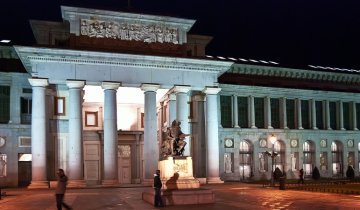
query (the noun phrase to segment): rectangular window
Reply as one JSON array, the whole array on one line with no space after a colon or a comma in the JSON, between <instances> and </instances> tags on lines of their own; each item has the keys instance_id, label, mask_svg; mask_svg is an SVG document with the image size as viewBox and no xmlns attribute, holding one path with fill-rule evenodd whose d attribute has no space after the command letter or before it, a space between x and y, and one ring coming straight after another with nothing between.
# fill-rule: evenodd
<instances>
[{"instance_id":1,"label":"rectangular window","mask_svg":"<svg viewBox=\"0 0 360 210\"><path fill-rule=\"evenodd\" d=\"M255 126L258 128L264 128L264 99L262 98L254 98L255 115Z\"/></svg>"},{"instance_id":2,"label":"rectangular window","mask_svg":"<svg viewBox=\"0 0 360 210\"><path fill-rule=\"evenodd\" d=\"M85 111L85 127L98 127L98 112L91 112Z\"/></svg>"},{"instance_id":3,"label":"rectangular window","mask_svg":"<svg viewBox=\"0 0 360 210\"><path fill-rule=\"evenodd\" d=\"M360 103L356 103L356 114L357 128L360 129ZM360 168L359 169L360 171Z\"/></svg>"},{"instance_id":4,"label":"rectangular window","mask_svg":"<svg viewBox=\"0 0 360 210\"><path fill-rule=\"evenodd\" d=\"M316 112L316 125L318 129L324 129L323 122L323 116L322 105L322 101L317 101L315 102Z\"/></svg>"},{"instance_id":5,"label":"rectangular window","mask_svg":"<svg viewBox=\"0 0 360 210\"><path fill-rule=\"evenodd\" d=\"M232 115L231 108L231 96L220 96L221 114L221 125L224 127L230 127L232 126L231 115Z\"/></svg>"},{"instance_id":6,"label":"rectangular window","mask_svg":"<svg viewBox=\"0 0 360 210\"><path fill-rule=\"evenodd\" d=\"M350 121L349 112L350 114L349 109L349 103L347 102L343 102L343 125L346 130L349 130L350 128Z\"/></svg>"},{"instance_id":7,"label":"rectangular window","mask_svg":"<svg viewBox=\"0 0 360 210\"><path fill-rule=\"evenodd\" d=\"M307 100L301 100L301 114L302 122L302 126L304 129L308 129L310 128L309 113L309 101Z\"/></svg>"},{"instance_id":8,"label":"rectangular window","mask_svg":"<svg viewBox=\"0 0 360 210\"><path fill-rule=\"evenodd\" d=\"M65 97L55 97L54 100L54 115L57 115L62 116L66 115L65 112Z\"/></svg>"},{"instance_id":9,"label":"rectangular window","mask_svg":"<svg viewBox=\"0 0 360 210\"><path fill-rule=\"evenodd\" d=\"M238 97L238 122L240 127L243 128L248 128L248 101L247 97Z\"/></svg>"},{"instance_id":10,"label":"rectangular window","mask_svg":"<svg viewBox=\"0 0 360 210\"><path fill-rule=\"evenodd\" d=\"M0 123L8 123L10 119L10 86L0 86Z\"/></svg>"},{"instance_id":11,"label":"rectangular window","mask_svg":"<svg viewBox=\"0 0 360 210\"><path fill-rule=\"evenodd\" d=\"M270 100L271 108L271 124L273 128L280 128L280 116L279 103L279 99L275 99L271 98Z\"/></svg>"},{"instance_id":12,"label":"rectangular window","mask_svg":"<svg viewBox=\"0 0 360 210\"><path fill-rule=\"evenodd\" d=\"M21 124L31 124L31 120L32 106L32 99L26 98L21 97L20 99L21 109Z\"/></svg>"},{"instance_id":13,"label":"rectangular window","mask_svg":"<svg viewBox=\"0 0 360 210\"><path fill-rule=\"evenodd\" d=\"M293 129L295 129L295 101L292 99L287 99L286 102L286 108L287 124L288 128Z\"/></svg>"},{"instance_id":14,"label":"rectangular window","mask_svg":"<svg viewBox=\"0 0 360 210\"><path fill-rule=\"evenodd\" d=\"M23 88L23 93L32 93L32 89L30 88Z\"/></svg>"},{"instance_id":15,"label":"rectangular window","mask_svg":"<svg viewBox=\"0 0 360 210\"><path fill-rule=\"evenodd\" d=\"M336 102L329 102L330 119L330 126L332 129L336 129L336 119L337 121L336 116Z\"/></svg>"}]
</instances>

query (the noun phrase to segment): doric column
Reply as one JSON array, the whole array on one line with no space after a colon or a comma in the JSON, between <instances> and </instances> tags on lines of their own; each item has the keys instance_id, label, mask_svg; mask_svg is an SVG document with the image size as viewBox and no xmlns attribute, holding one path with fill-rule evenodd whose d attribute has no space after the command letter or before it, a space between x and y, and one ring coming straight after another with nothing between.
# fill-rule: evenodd
<instances>
[{"instance_id":1,"label":"doric column","mask_svg":"<svg viewBox=\"0 0 360 210\"><path fill-rule=\"evenodd\" d=\"M310 100L311 102L311 128L314 130L318 130L316 123L316 103L315 99Z\"/></svg>"},{"instance_id":2,"label":"doric column","mask_svg":"<svg viewBox=\"0 0 360 210\"><path fill-rule=\"evenodd\" d=\"M325 126L327 130L332 130L331 126L330 125L330 111L329 100L325 100L325 117L326 121L325 119L326 126Z\"/></svg>"},{"instance_id":3,"label":"doric column","mask_svg":"<svg viewBox=\"0 0 360 210\"><path fill-rule=\"evenodd\" d=\"M83 146L82 137L83 126L82 121L82 91L86 81L81 81L67 80L66 83L69 88L69 139L68 143L69 161L69 173L68 171L69 185L71 187L84 187L86 186L83 175L83 163L82 144Z\"/></svg>"},{"instance_id":4,"label":"doric column","mask_svg":"<svg viewBox=\"0 0 360 210\"><path fill-rule=\"evenodd\" d=\"M164 119L163 121L164 115L164 102L160 102L159 115L159 124L160 122L159 129L159 138L158 151L161 151L161 147L163 142L162 139L163 141L163 134L162 129L164 125ZM159 160L161 158L161 154L160 152L158 153L159 157L158 156Z\"/></svg>"},{"instance_id":5,"label":"doric column","mask_svg":"<svg viewBox=\"0 0 360 210\"><path fill-rule=\"evenodd\" d=\"M180 128L181 126L181 131L185 134L190 134L189 129L189 125L188 121L189 113L187 101L187 92L191 90L191 86L174 86L173 90L176 94L176 116L177 120L181 123ZM191 142L189 137L185 139L187 140L187 144L185 148L184 156L190 156L191 146Z\"/></svg>"},{"instance_id":6,"label":"doric column","mask_svg":"<svg viewBox=\"0 0 360 210\"><path fill-rule=\"evenodd\" d=\"M271 97L267 96L265 97L264 98L264 103L265 107L264 105L265 117L265 128L270 129L274 128L271 125L271 107L270 98Z\"/></svg>"},{"instance_id":7,"label":"doric column","mask_svg":"<svg viewBox=\"0 0 360 210\"><path fill-rule=\"evenodd\" d=\"M48 79L29 78L28 80L31 85L33 90L32 94L32 98L31 135L32 171L32 180L30 186L27 188L49 188L49 183L47 179L47 171L46 138L46 116L45 109L46 111L45 102L45 87L49 85Z\"/></svg>"},{"instance_id":8,"label":"doric column","mask_svg":"<svg viewBox=\"0 0 360 210\"><path fill-rule=\"evenodd\" d=\"M220 92L221 88L210 87L206 87L203 91L206 95L206 126L205 130L206 134L206 152L207 162L206 160L207 168L206 166L207 173L206 177L207 179L207 183L224 183L220 180L219 173L219 147L218 124L218 108L217 103L218 93Z\"/></svg>"},{"instance_id":9,"label":"doric column","mask_svg":"<svg viewBox=\"0 0 360 210\"><path fill-rule=\"evenodd\" d=\"M176 118L176 97L175 93L173 93L169 95L169 106L168 104L169 108L168 106L169 112L169 120L168 124L170 127L172 123Z\"/></svg>"},{"instance_id":10,"label":"doric column","mask_svg":"<svg viewBox=\"0 0 360 210\"><path fill-rule=\"evenodd\" d=\"M344 123L343 108L343 103L342 101L338 101L338 119L339 117L338 124L339 122L338 126L339 130L347 130L344 127Z\"/></svg>"},{"instance_id":11,"label":"doric column","mask_svg":"<svg viewBox=\"0 0 360 210\"><path fill-rule=\"evenodd\" d=\"M151 186L153 183L153 175L158 168L158 156L157 127L156 104L156 92L160 86L157 84L143 84L141 87L142 90L145 91L144 96L145 94L144 115L144 152L143 150L144 156L144 168L145 176L143 181L143 185L147 186Z\"/></svg>"},{"instance_id":12,"label":"doric column","mask_svg":"<svg viewBox=\"0 0 360 210\"><path fill-rule=\"evenodd\" d=\"M239 128L238 121L238 95L235 94L232 96L233 100L233 111L232 113L233 117L233 127L235 128Z\"/></svg>"},{"instance_id":13,"label":"doric column","mask_svg":"<svg viewBox=\"0 0 360 210\"><path fill-rule=\"evenodd\" d=\"M296 120L297 124L297 129L303 129L302 124L301 108L301 98L297 98L296 100L295 98L296 108L296 116L297 122Z\"/></svg>"},{"instance_id":14,"label":"doric column","mask_svg":"<svg viewBox=\"0 0 360 210\"><path fill-rule=\"evenodd\" d=\"M282 97L281 99L280 97L280 110L281 114L280 115L280 123L281 129L290 129L287 126L287 120L286 103L286 97Z\"/></svg>"},{"instance_id":15,"label":"doric column","mask_svg":"<svg viewBox=\"0 0 360 210\"><path fill-rule=\"evenodd\" d=\"M250 106L249 107L249 114L250 128L254 129L258 128L255 125L255 109L254 100L254 96L249 96L248 98Z\"/></svg>"},{"instance_id":16,"label":"doric column","mask_svg":"<svg viewBox=\"0 0 360 210\"><path fill-rule=\"evenodd\" d=\"M116 96L117 90L121 83L107 82L102 82L102 87L104 90L105 95L104 106L104 178L102 184L104 186L116 186L120 185L118 177L118 156L117 151L118 145L117 122L117 100Z\"/></svg>"},{"instance_id":17,"label":"doric column","mask_svg":"<svg viewBox=\"0 0 360 210\"><path fill-rule=\"evenodd\" d=\"M231 97L231 127L234 127L234 97L231 96L230 99Z\"/></svg>"},{"instance_id":18,"label":"doric column","mask_svg":"<svg viewBox=\"0 0 360 210\"><path fill-rule=\"evenodd\" d=\"M139 180L138 183L140 183L140 169L141 164L140 149L140 134L135 134L136 142L136 154L135 158L136 157L135 161L136 173L136 179Z\"/></svg>"},{"instance_id":19,"label":"doric column","mask_svg":"<svg viewBox=\"0 0 360 210\"><path fill-rule=\"evenodd\" d=\"M350 108L351 112L351 116L352 128L350 129L357 130L358 130L357 126L357 122L356 107L356 102L350 102L351 107Z\"/></svg>"}]
</instances>

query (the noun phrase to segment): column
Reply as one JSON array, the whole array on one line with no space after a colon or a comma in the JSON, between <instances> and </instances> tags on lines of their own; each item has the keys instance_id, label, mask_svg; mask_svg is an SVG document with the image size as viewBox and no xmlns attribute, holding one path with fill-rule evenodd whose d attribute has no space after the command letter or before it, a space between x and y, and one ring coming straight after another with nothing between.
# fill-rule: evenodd
<instances>
[{"instance_id":1,"label":"column","mask_svg":"<svg viewBox=\"0 0 360 210\"><path fill-rule=\"evenodd\" d=\"M176 94L176 119L181 123L180 128L181 126L181 131L185 134L190 134L189 127L188 119L189 115L189 111L187 101L187 94L190 89L191 91L191 86L174 86L173 90ZM185 149L184 156L190 156L191 146L191 142L189 137L186 138L187 145L186 143Z\"/></svg>"},{"instance_id":2,"label":"column","mask_svg":"<svg viewBox=\"0 0 360 210\"><path fill-rule=\"evenodd\" d=\"M249 107L250 111L249 109L249 114L250 128L254 129L258 128L255 125L255 113L254 100L254 96L250 96L248 97L249 103L247 103L251 105Z\"/></svg>"},{"instance_id":3,"label":"column","mask_svg":"<svg viewBox=\"0 0 360 210\"><path fill-rule=\"evenodd\" d=\"M86 187L85 181L83 175L83 159L82 148L83 144L82 139L83 124L82 123L82 91L86 81L81 81L67 80L66 83L69 88L69 142L68 140L69 163L68 180L69 178L68 187Z\"/></svg>"},{"instance_id":4,"label":"column","mask_svg":"<svg viewBox=\"0 0 360 210\"><path fill-rule=\"evenodd\" d=\"M314 130L318 130L316 123L316 103L315 99L310 100L311 102L311 128Z\"/></svg>"},{"instance_id":5,"label":"column","mask_svg":"<svg viewBox=\"0 0 360 210\"><path fill-rule=\"evenodd\" d=\"M301 108L301 98L296 98L298 99L295 99L296 106L296 110L297 128L299 129L303 129L302 124Z\"/></svg>"},{"instance_id":6,"label":"column","mask_svg":"<svg viewBox=\"0 0 360 210\"><path fill-rule=\"evenodd\" d=\"M231 126L234 127L234 98L235 97L231 96Z\"/></svg>"},{"instance_id":7,"label":"column","mask_svg":"<svg viewBox=\"0 0 360 210\"><path fill-rule=\"evenodd\" d=\"M358 130L357 126L357 122L356 107L356 102L350 102L351 109L351 113L352 129L354 130Z\"/></svg>"},{"instance_id":8,"label":"column","mask_svg":"<svg viewBox=\"0 0 360 210\"><path fill-rule=\"evenodd\" d=\"M153 183L153 175L158 168L158 154L157 131L157 127L156 104L156 92L160 86L157 84L143 84L141 87L142 90L145 91L144 118L144 164L145 176L143 181L143 185L147 186L151 186Z\"/></svg>"},{"instance_id":9,"label":"column","mask_svg":"<svg viewBox=\"0 0 360 210\"><path fill-rule=\"evenodd\" d=\"M343 111L343 103L342 101L338 101L338 119L339 117L338 124L339 122L338 127L341 130L347 130L344 128L344 124Z\"/></svg>"},{"instance_id":10,"label":"column","mask_svg":"<svg viewBox=\"0 0 360 210\"><path fill-rule=\"evenodd\" d=\"M31 85L33 90L32 97L32 105L31 142L32 164L32 180L30 186L27 188L49 188L49 183L47 179L47 174L46 139L46 116L45 109L46 111L45 102L45 87L49 85L48 79L29 78L28 80Z\"/></svg>"},{"instance_id":11,"label":"column","mask_svg":"<svg viewBox=\"0 0 360 210\"><path fill-rule=\"evenodd\" d=\"M136 173L136 181L134 182L139 183L140 183L140 168L141 164L140 151L140 134L135 134L136 142L136 154L135 158L136 157L135 161Z\"/></svg>"},{"instance_id":12,"label":"column","mask_svg":"<svg viewBox=\"0 0 360 210\"><path fill-rule=\"evenodd\" d=\"M218 124L218 109L217 102L218 94L222 88L206 87L203 91L206 95L206 126L205 130L206 140L206 162L207 166L206 169L207 173L206 175L207 183L224 183L220 180L219 173L219 147Z\"/></svg>"},{"instance_id":13,"label":"column","mask_svg":"<svg viewBox=\"0 0 360 210\"><path fill-rule=\"evenodd\" d=\"M326 122L325 120L326 126L324 127L328 130L332 130L332 128L330 126L330 113L329 100L325 100L325 116Z\"/></svg>"},{"instance_id":14,"label":"column","mask_svg":"<svg viewBox=\"0 0 360 210\"><path fill-rule=\"evenodd\" d=\"M265 128L270 129L274 128L271 125L271 105L270 98L271 97L267 96L265 97L264 98L264 107L265 111L264 109L265 117Z\"/></svg>"},{"instance_id":15,"label":"column","mask_svg":"<svg viewBox=\"0 0 360 210\"><path fill-rule=\"evenodd\" d=\"M160 102L159 115L159 126L158 124L159 128L159 138L158 151L161 151L161 147L163 142L162 139L163 141L163 132L162 132L164 124L164 102ZM161 156L161 152L159 152L159 161L162 157Z\"/></svg>"},{"instance_id":16,"label":"column","mask_svg":"<svg viewBox=\"0 0 360 210\"><path fill-rule=\"evenodd\" d=\"M235 94L231 97L233 97L233 113L232 111L233 118L233 127L236 128L240 128L238 124L238 102L237 98L238 100L238 95Z\"/></svg>"},{"instance_id":17,"label":"column","mask_svg":"<svg viewBox=\"0 0 360 210\"><path fill-rule=\"evenodd\" d=\"M280 118L280 123L281 129L290 129L287 126L287 120L286 103L286 97L282 97L284 98L280 98L280 113L281 111Z\"/></svg>"},{"instance_id":18,"label":"column","mask_svg":"<svg viewBox=\"0 0 360 210\"><path fill-rule=\"evenodd\" d=\"M104 90L105 99L104 102L104 168L104 176L102 184L104 186L118 186L120 185L118 177L118 158L117 151L118 145L117 122L117 100L116 96L117 90L121 83L107 82L102 82L102 87Z\"/></svg>"},{"instance_id":19,"label":"column","mask_svg":"<svg viewBox=\"0 0 360 210\"><path fill-rule=\"evenodd\" d=\"M173 93L169 95L169 101L168 105L169 113L169 120L168 124L171 128L172 123L176 118L176 97L175 93Z\"/></svg>"}]
</instances>

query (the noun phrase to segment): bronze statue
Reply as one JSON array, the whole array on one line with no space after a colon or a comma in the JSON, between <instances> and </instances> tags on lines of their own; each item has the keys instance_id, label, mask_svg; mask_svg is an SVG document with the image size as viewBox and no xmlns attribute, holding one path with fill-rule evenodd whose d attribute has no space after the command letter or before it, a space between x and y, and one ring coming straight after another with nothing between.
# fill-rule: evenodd
<instances>
[{"instance_id":1,"label":"bronze statue","mask_svg":"<svg viewBox=\"0 0 360 210\"><path fill-rule=\"evenodd\" d=\"M177 120L173 120L172 127L168 127L164 133L163 131L163 140L161 149L162 151L162 156L164 157L183 156L184 154L185 149L184 148L187 143L185 141L186 136L190 136L191 135L182 133L180 126L181 123Z\"/></svg>"}]
</instances>

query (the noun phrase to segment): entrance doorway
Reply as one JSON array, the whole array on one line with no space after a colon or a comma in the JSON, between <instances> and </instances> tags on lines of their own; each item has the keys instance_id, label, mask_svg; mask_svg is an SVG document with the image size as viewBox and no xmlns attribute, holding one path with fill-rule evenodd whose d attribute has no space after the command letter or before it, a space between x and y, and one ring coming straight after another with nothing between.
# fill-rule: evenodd
<instances>
[{"instance_id":1,"label":"entrance doorway","mask_svg":"<svg viewBox=\"0 0 360 210\"><path fill-rule=\"evenodd\" d=\"M32 158L31 154L19 154L18 167L18 187L25 187L29 186L32 178Z\"/></svg>"},{"instance_id":2,"label":"entrance doorway","mask_svg":"<svg viewBox=\"0 0 360 210\"><path fill-rule=\"evenodd\" d=\"M118 174L119 182L122 184L130 184L131 182L131 145L118 145Z\"/></svg>"}]
</instances>

